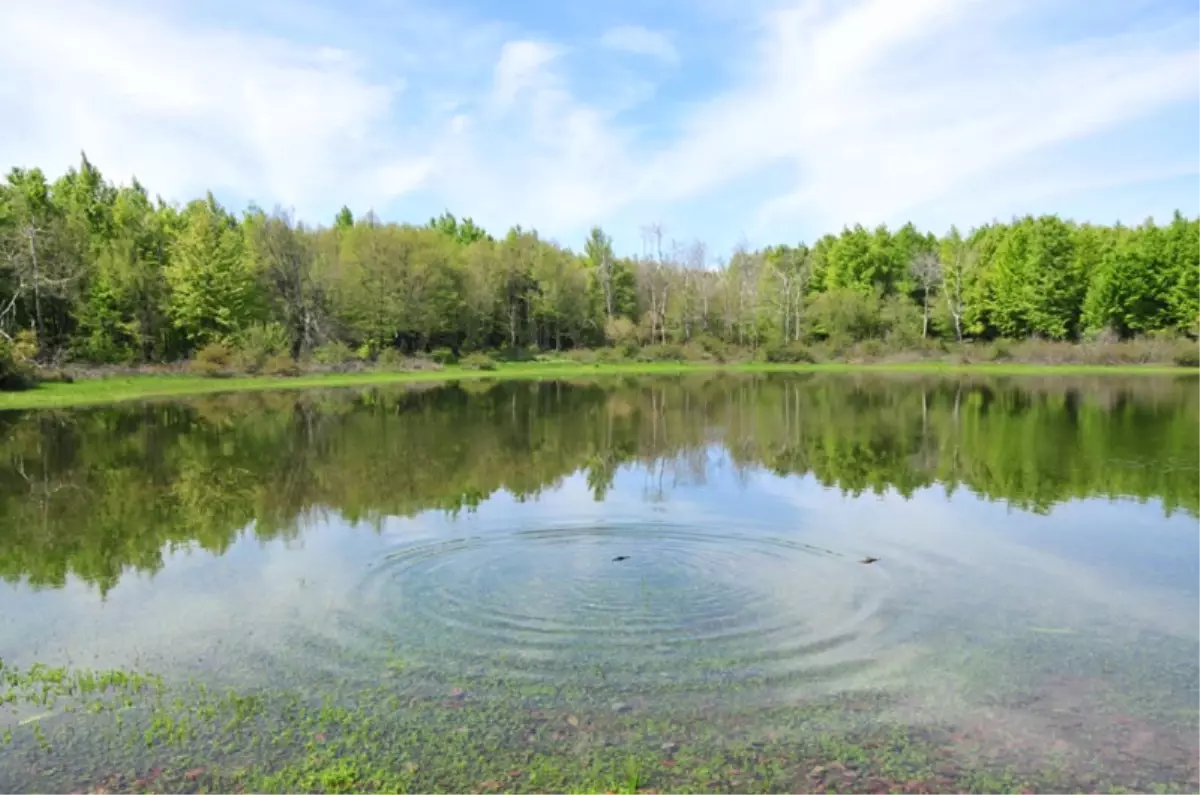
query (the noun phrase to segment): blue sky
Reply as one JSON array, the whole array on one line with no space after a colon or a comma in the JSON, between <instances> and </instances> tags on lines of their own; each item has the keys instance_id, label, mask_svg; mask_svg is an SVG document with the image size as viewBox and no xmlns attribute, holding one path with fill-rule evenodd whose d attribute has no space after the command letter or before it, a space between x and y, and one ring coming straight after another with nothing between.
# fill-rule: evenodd
<instances>
[{"instance_id":1,"label":"blue sky","mask_svg":"<svg viewBox=\"0 0 1200 795\"><path fill-rule=\"evenodd\" d=\"M84 151L112 179L134 176L167 199L186 200L210 188L229 206L283 204L308 221L327 222L344 202L358 214L372 207L386 219L422 221L446 208L498 232L517 222L578 248L590 224L603 224L624 252L638 249L640 226L659 221L671 238L704 240L715 258L743 240L752 245L809 240L850 223L914 223L937 232L1019 214L1047 212L1104 223L1200 212L1200 15L1193 0L618 0L614 2L357 0L179 2L175 0L41 0L6 9L0 93L8 117L0 129L0 162L60 173Z\"/></svg>"}]
</instances>

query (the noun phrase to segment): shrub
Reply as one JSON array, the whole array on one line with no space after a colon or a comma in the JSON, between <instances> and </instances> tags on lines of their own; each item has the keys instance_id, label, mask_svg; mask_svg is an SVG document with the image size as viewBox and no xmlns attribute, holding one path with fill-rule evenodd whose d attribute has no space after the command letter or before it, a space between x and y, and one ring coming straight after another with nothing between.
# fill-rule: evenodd
<instances>
[{"instance_id":1,"label":"shrub","mask_svg":"<svg viewBox=\"0 0 1200 795\"><path fill-rule=\"evenodd\" d=\"M36 331L30 329L23 329L16 334L11 345L11 357L21 363L31 362L36 358L39 348Z\"/></svg>"},{"instance_id":2,"label":"shrub","mask_svg":"<svg viewBox=\"0 0 1200 795\"><path fill-rule=\"evenodd\" d=\"M36 383L36 378L32 366L26 361L19 359L14 352L14 343L7 340L0 340L0 390L7 391L18 391L32 388Z\"/></svg>"},{"instance_id":3,"label":"shrub","mask_svg":"<svg viewBox=\"0 0 1200 795\"><path fill-rule=\"evenodd\" d=\"M454 351L448 347L437 347L430 352L429 357L433 362L443 365L452 364L456 362L458 358Z\"/></svg>"},{"instance_id":4,"label":"shrub","mask_svg":"<svg viewBox=\"0 0 1200 795\"><path fill-rule=\"evenodd\" d=\"M196 352L190 364L190 368L193 373L210 377L222 377L230 374L233 355L230 349L223 343L215 342L206 345Z\"/></svg>"},{"instance_id":5,"label":"shrub","mask_svg":"<svg viewBox=\"0 0 1200 795\"><path fill-rule=\"evenodd\" d=\"M695 345L708 354L708 358L714 359L719 362L724 362L728 360L731 354L730 347L727 343L711 334L703 333L696 337L690 344Z\"/></svg>"},{"instance_id":6,"label":"shrub","mask_svg":"<svg viewBox=\"0 0 1200 795\"><path fill-rule=\"evenodd\" d=\"M598 363L614 364L626 361L629 358L627 349L623 346L602 348L595 351L595 358Z\"/></svg>"},{"instance_id":7,"label":"shrub","mask_svg":"<svg viewBox=\"0 0 1200 795\"><path fill-rule=\"evenodd\" d=\"M654 362L680 361L684 359L684 352L682 346L672 343L656 344L643 347L638 354L637 358L641 361Z\"/></svg>"},{"instance_id":8,"label":"shrub","mask_svg":"<svg viewBox=\"0 0 1200 795\"><path fill-rule=\"evenodd\" d=\"M564 357L572 362L584 364L590 364L595 362L597 358L597 352L584 348L575 348L565 352Z\"/></svg>"},{"instance_id":9,"label":"shrub","mask_svg":"<svg viewBox=\"0 0 1200 795\"><path fill-rule=\"evenodd\" d=\"M526 362L535 361L540 354L540 350L534 343L527 346L505 346L500 348L495 354L496 358L504 361L517 362Z\"/></svg>"},{"instance_id":10,"label":"shrub","mask_svg":"<svg viewBox=\"0 0 1200 795\"><path fill-rule=\"evenodd\" d=\"M1011 361L1013 357L1012 351L1007 343L1003 341L998 341L991 346L987 356L993 361L999 362L1004 361Z\"/></svg>"},{"instance_id":11,"label":"shrub","mask_svg":"<svg viewBox=\"0 0 1200 795\"><path fill-rule=\"evenodd\" d=\"M261 369L263 374L271 376L281 376L288 377L300 375L300 371L296 361L286 354L277 354L267 358Z\"/></svg>"},{"instance_id":12,"label":"shrub","mask_svg":"<svg viewBox=\"0 0 1200 795\"><path fill-rule=\"evenodd\" d=\"M284 326L278 323L249 326L234 337L233 344L234 349L233 364L239 369L252 373L260 371L268 359L289 351L291 343L289 334Z\"/></svg>"},{"instance_id":13,"label":"shrub","mask_svg":"<svg viewBox=\"0 0 1200 795\"><path fill-rule=\"evenodd\" d=\"M838 288L819 293L811 299L809 310L809 320L811 327L818 337L841 342L852 342L866 339L879 335L884 325L882 314L882 301L877 293L865 293L849 288ZM903 323L900 317L888 317L888 323ZM891 309L896 310L899 305L893 305Z\"/></svg>"},{"instance_id":14,"label":"shrub","mask_svg":"<svg viewBox=\"0 0 1200 795\"><path fill-rule=\"evenodd\" d=\"M794 342L788 343L777 343L764 347L761 354L765 361L772 363L787 363L791 364L810 363L815 363L816 359L811 350L804 343Z\"/></svg>"},{"instance_id":15,"label":"shrub","mask_svg":"<svg viewBox=\"0 0 1200 795\"><path fill-rule=\"evenodd\" d=\"M695 341L691 341L682 346L682 354L684 359L690 362L707 362L712 361L716 358L704 347Z\"/></svg>"},{"instance_id":16,"label":"shrub","mask_svg":"<svg viewBox=\"0 0 1200 795\"><path fill-rule=\"evenodd\" d=\"M630 344L636 342L638 330L635 324L626 317L613 317L606 321L604 329L605 336L609 343L616 346Z\"/></svg>"},{"instance_id":17,"label":"shrub","mask_svg":"<svg viewBox=\"0 0 1200 795\"><path fill-rule=\"evenodd\" d=\"M380 352L376 362L377 367L384 370L400 370L405 369L405 357L399 349L393 347L389 347Z\"/></svg>"},{"instance_id":18,"label":"shrub","mask_svg":"<svg viewBox=\"0 0 1200 795\"><path fill-rule=\"evenodd\" d=\"M313 352L313 358L318 364L334 366L348 363L355 359L355 353L346 343L339 341L333 341L317 348Z\"/></svg>"},{"instance_id":19,"label":"shrub","mask_svg":"<svg viewBox=\"0 0 1200 795\"><path fill-rule=\"evenodd\" d=\"M480 352L476 352L468 355L461 360L461 365L464 369L473 370L489 371L496 369L496 362L486 354Z\"/></svg>"},{"instance_id":20,"label":"shrub","mask_svg":"<svg viewBox=\"0 0 1200 795\"><path fill-rule=\"evenodd\" d=\"M881 358L885 352L885 347L883 341L873 338L862 341L857 347L857 358L870 361Z\"/></svg>"},{"instance_id":21,"label":"shrub","mask_svg":"<svg viewBox=\"0 0 1200 795\"><path fill-rule=\"evenodd\" d=\"M1200 368L1200 351L1194 345L1190 348L1179 352L1173 359L1176 366L1189 368Z\"/></svg>"}]
</instances>

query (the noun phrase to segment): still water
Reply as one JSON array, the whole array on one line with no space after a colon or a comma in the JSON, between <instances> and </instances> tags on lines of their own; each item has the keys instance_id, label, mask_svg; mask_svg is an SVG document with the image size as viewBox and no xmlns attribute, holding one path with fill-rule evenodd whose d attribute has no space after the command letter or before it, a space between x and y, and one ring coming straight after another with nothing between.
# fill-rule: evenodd
<instances>
[{"instance_id":1,"label":"still water","mask_svg":"<svg viewBox=\"0 0 1200 795\"><path fill-rule=\"evenodd\" d=\"M484 383L364 390L226 395L174 402L0 415L0 655L7 678L0 790L18 790L842 791L1197 790L1200 573L1200 391L1195 378L973 378L712 375L673 378ZM95 690L65 686L90 669L153 677Z\"/></svg>"}]
</instances>

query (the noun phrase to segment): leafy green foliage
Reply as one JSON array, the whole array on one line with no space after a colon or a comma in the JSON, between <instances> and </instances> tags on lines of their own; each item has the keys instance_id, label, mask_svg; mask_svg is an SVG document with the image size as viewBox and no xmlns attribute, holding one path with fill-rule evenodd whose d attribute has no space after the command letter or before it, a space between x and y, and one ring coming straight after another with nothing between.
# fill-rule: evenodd
<instances>
[{"instance_id":1,"label":"leafy green foliage","mask_svg":"<svg viewBox=\"0 0 1200 795\"><path fill-rule=\"evenodd\" d=\"M212 342L199 349L190 363L190 369L194 373L211 377L219 377L231 375L234 368L235 354L228 346L220 342Z\"/></svg>"},{"instance_id":2,"label":"leafy green foliage","mask_svg":"<svg viewBox=\"0 0 1200 795\"><path fill-rule=\"evenodd\" d=\"M636 357L639 361L654 362L676 362L686 360L686 356L683 346L673 343L648 345L640 349Z\"/></svg>"},{"instance_id":3,"label":"leafy green foliage","mask_svg":"<svg viewBox=\"0 0 1200 795\"><path fill-rule=\"evenodd\" d=\"M252 325L242 330L231 339L234 352L234 362L238 370L250 373L263 371L268 360L284 355L290 349L291 343L287 329L278 323Z\"/></svg>"},{"instance_id":4,"label":"leafy green foliage","mask_svg":"<svg viewBox=\"0 0 1200 795\"><path fill-rule=\"evenodd\" d=\"M455 353L451 348L445 347L439 347L434 349L430 352L429 357L432 361L442 365L452 364L457 361L457 357Z\"/></svg>"},{"instance_id":5,"label":"leafy green foliage","mask_svg":"<svg viewBox=\"0 0 1200 795\"><path fill-rule=\"evenodd\" d=\"M191 342L202 345L234 335L249 326L257 316L258 297L246 254L242 232L237 222L209 195L208 200L192 202L183 213L183 227L172 247L172 255L165 274L169 287L168 312L175 327Z\"/></svg>"},{"instance_id":6,"label":"leafy green foliage","mask_svg":"<svg viewBox=\"0 0 1200 795\"><path fill-rule=\"evenodd\" d=\"M264 362L261 368L261 372L265 375L270 376L298 376L300 373L300 369L297 363L290 355L281 353L269 356Z\"/></svg>"},{"instance_id":7,"label":"leafy green foliage","mask_svg":"<svg viewBox=\"0 0 1200 795\"><path fill-rule=\"evenodd\" d=\"M789 363L793 364L806 363L814 363L817 359L807 345L800 343L771 344L763 349L763 360L772 363Z\"/></svg>"},{"instance_id":8,"label":"leafy green foliage","mask_svg":"<svg viewBox=\"0 0 1200 795\"><path fill-rule=\"evenodd\" d=\"M1195 347L1177 354L1174 361L1177 366L1195 369L1200 367L1200 352Z\"/></svg>"},{"instance_id":9,"label":"leafy green foliage","mask_svg":"<svg viewBox=\"0 0 1200 795\"><path fill-rule=\"evenodd\" d=\"M1134 228L1080 225L1052 216L1029 216L936 238L907 224L895 229L852 226L813 242L736 251L723 266L712 267L702 246L673 245L659 235L640 257L619 256L608 233L593 227L578 253L518 226L495 238L472 221L446 212L423 225L384 223L371 212L356 217L344 206L328 228L316 228L252 207L239 218L209 195L180 208L151 200L141 184L114 187L86 157L52 184L39 169L12 169L0 189L0 332L35 329L41 353L65 353L84 362L137 364L185 359L210 342L223 342L245 353L239 367L256 372L277 352L303 361L323 346L343 343L367 361L391 347L410 357L427 350L490 351L498 358L522 360L531 346L542 352L617 345L628 357L638 345L677 345L687 359L727 360L728 349L821 340L845 349L870 339L920 351L928 340L1038 339L1076 341L1105 328L1123 339L1160 332L1200 335L1200 220L1176 215L1166 227L1147 222ZM274 330L270 348L242 341L264 326Z\"/></svg>"},{"instance_id":10,"label":"leafy green foliage","mask_svg":"<svg viewBox=\"0 0 1200 795\"><path fill-rule=\"evenodd\" d=\"M486 354L481 352L474 352L469 354L460 361L461 365L464 369L475 370L494 370L496 367L496 362Z\"/></svg>"},{"instance_id":11,"label":"leafy green foliage","mask_svg":"<svg viewBox=\"0 0 1200 795\"><path fill-rule=\"evenodd\" d=\"M333 366L342 365L353 361L357 358L354 351L345 343L341 341L333 341L317 348L312 352L313 360L320 364Z\"/></svg>"},{"instance_id":12,"label":"leafy green foliage","mask_svg":"<svg viewBox=\"0 0 1200 795\"><path fill-rule=\"evenodd\" d=\"M376 360L376 365L379 369L392 371L396 371L404 369L406 362L403 352L393 347L388 347L381 351Z\"/></svg>"},{"instance_id":13,"label":"leafy green foliage","mask_svg":"<svg viewBox=\"0 0 1200 795\"><path fill-rule=\"evenodd\" d=\"M14 351L16 346L7 340L0 339L0 390L17 391L33 387L36 383L35 373L33 367Z\"/></svg>"}]
</instances>

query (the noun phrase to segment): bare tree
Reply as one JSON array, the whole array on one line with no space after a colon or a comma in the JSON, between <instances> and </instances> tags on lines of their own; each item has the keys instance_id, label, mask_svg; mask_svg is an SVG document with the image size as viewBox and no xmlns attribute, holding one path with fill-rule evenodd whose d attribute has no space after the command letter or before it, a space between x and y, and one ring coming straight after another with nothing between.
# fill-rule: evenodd
<instances>
[{"instance_id":1,"label":"bare tree","mask_svg":"<svg viewBox=\"0 0 1200 795\"><path fill-rule=\"evenodd\" d=\"M27 296L32 296L34 325L40 347L46 344L46 329L44 315L44 298L64 296L69 286L78 279L81 273L78 267L72 272L62 251L55 251L55 232L62 232L26 218L14 226L0 244L0 266L9 276L11 293L9 301L0 311L0 335L12 339L3 327L13 327L19 304Z\"/></svg>"},{"instance_id":2,"label":"bare tree","mask_svg":"<svg viewBox=\"0 0 1200 795\"><path fill-rule=\"evenodd\" d=\"M922 251L915 256L909 266L909 272L916 282L922 293L923 325L922 337L927 337L930 317L930 294L941 286L942 270L941 262L937 254L932 251Z\"/></svg>"},{"instance_id":3,"label":"bare tree","mask_svg":"<svg viewBox=\"0 0 1200 795\"><path fill-rule=\"evenodd\" d=\"M666 323L667 305L670 288L667 260L663 248L663 228L658 222L642 227L643 254L641 262L646 277L646 286L649 298L651 319L650 336L652 340L657 330L661 342L666 343Z\"/></svg>"},{"instance_id":4,"label":"bare tree","mask_svg":"<svg viewBox=\"0 0 1200 795\"><path fill-rule=\"evenodd\" d=\"M977 263L978 252L974 245L961 237L957 229L953 227L945 245L946 255L942 277L944 286L943 294L947 309L953 320L957 339L960 343L963 338L963 325L962 320L966 307L965 288L971 273Z\"/></svg>"},{"instance_id":5,"label":"bare tree","mask_svg":"<svg viewBox=\"0 0 1200 795\"><path fill-rule=\"evenodd\" d=\"M780 327L783 339L799 341L800 337L803 302L811 267L810 258L807 249L803 247L796 249L784 247L780 249L769 251L765 259L769 280L773 289L773 301L780 318Z\"/></svg>"}]
</instances>

